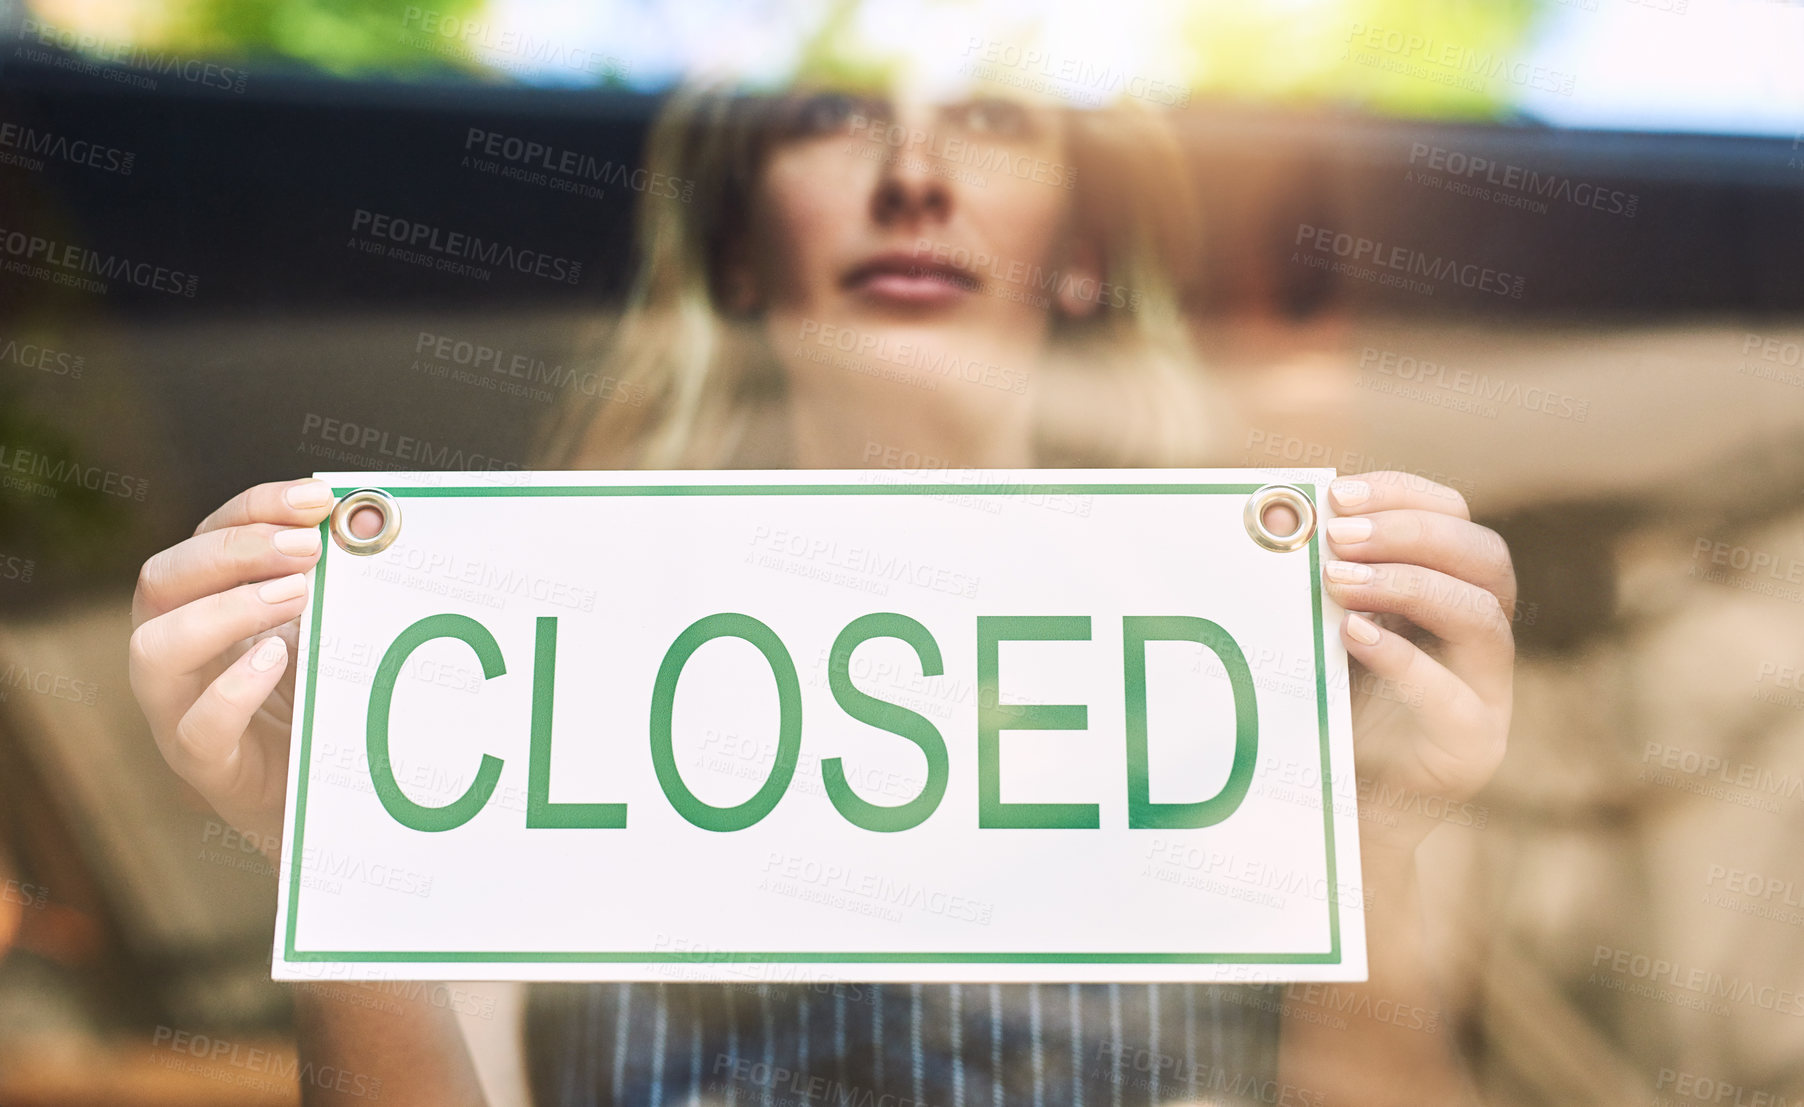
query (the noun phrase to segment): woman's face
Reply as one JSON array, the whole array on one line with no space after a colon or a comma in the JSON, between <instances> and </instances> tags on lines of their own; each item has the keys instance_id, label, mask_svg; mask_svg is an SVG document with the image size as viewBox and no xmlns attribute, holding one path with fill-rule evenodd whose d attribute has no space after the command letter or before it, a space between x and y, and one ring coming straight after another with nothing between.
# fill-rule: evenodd
<instances>
[{"instance_id":1,"label":"woman's face","mask_svg":"<svg viewBox=\"0 0 1804 1107\"><path fill-rule=\"evenodd\" d=\"M917 406L946 423L1007 417L1024 425L1029 374L1046 341L1059 286L1075 278L1065 239L1075 177L1065 158L1064 116L1056 110L989 96L952 103L822 92L790 99L784 131L767 157L755 202L746 267L766 314L770 340L796 394Z\"/></svg>"}]
</instances>

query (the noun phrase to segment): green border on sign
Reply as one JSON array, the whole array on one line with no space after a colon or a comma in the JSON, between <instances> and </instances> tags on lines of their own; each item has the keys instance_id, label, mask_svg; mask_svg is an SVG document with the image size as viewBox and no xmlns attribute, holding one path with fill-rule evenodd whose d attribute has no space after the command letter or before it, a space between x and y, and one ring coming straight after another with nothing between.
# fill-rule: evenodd
<instances>
[{"instance_id":1,"label":"green border on sign","mask_svg":"<svg viewBox=\"0 0 1804 1107\"><path fill-rule=\"evenodd\" d=\"M299 951L295 943L326 566L331 541L325 521L321 522L321 554L315 570L313 610L307 673L307 705L303 715L285 942L286 959L291 962L520 963L870 963L923 964L1018 963L1165 964L1208 963L1341 964L1341 955L1325 664L1318 531L1308 542L1315 635L1316 682L1322 775L1322 806L1326 845L1327 895L1331 948L1325 953L1179 953L809 952L801 951L747 952L437 951ZM916 485L872 484L547 486L543 487L422 487L385 489L396 498L491 497L845 495L932 495L1053 494L1094 495L1251 494L1262 484L1122 484ZM333 491L340 497L355 489L344 486ZM1313 503L1314 489L1299 485Z\"/></svg>"}]
</instances>

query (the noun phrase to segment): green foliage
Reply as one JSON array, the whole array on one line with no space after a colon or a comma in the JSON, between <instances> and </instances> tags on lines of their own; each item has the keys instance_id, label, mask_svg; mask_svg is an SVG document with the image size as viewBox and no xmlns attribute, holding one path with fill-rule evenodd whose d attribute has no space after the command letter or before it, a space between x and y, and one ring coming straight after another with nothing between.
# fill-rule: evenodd
<instances>
[{"instance_id":1,"label":"green foliage","mask_svg":"<svg viewBox=\"0 0 1804 1107\"><path fill-rule=\"evenodd\" d=\"M483 0L426 0L422 4L399 0L194 0L179 10L169 28L170 46L216 56L245 58L274 57L304 63L332 73L349 76L418 76L441 72L483 73L487 69L468 55L458 39L423 30L421 12L430 12L441 20L479 18Z\"/></svg>"},{"instance_id":2,"label":"green foliage","mask_svg":"<svg viewBox=\"0 0 1804 1107\"><path fill-rule=\"evenodd\" d=\"M1483 76L1481 71L1497 62L1525 63L1539 0L1328 0L1314 3L1206 3L1193 8L1181 36L1195 53L1191 84L1197 95L1298 103L1349 103L1394 114L1491 118L1524 89L1507 76ZM1369 45L1375 31L1380 44Z\"/></svg>"},{"instance_id":3,"label":"green foliage","mask_svg":"<svg viewBox=\"0 0 1804 1107\"><path fill-rule=\"evenodd\" d=\"M1066 31L1059 41L1077 39L1097 20L1127 20L1128 40L1146 59L1144 77L1183 84L1193 101L1228 99L1309 105L1343 104L1410 116L1494 118L1530 90L1572 75L1534 76L1527 60L1538 16L1557 8L1556 0L1179 0L1124 6L1117 16L1078 6L1037 10L965 0L923 0L901 24L904 42L868 29L872 0L830 0L823 8L805 0L776 1L767 10L795 34L794 64L787 73L765 74L773 83L865 87L883 83L923 63L944 63L961 49L961 41L928 41L949 25L1023 45L1041 31ZM519 17L509 29L492 25L483 0L190 0L161 16L112 28L109 37L218 58L293 62L349 77L503 76L507 67L485 60L481 40L510 31L531 33L530 18ZM635 0L590 0L610 10L617 23L650 17ZM452 29L473 20L482 28L474 44Z\"/></svg>"},{"instance_id":4,"label":"green foliage","mask_svg":"<svg viewBox=\"0 0 1804 1107\"><path fill-rule=\"evenodd\" d=\"M21 457L30 456L23 470L13 474L18 481L0 490L0 538L14 555L28 549L33 557L79 572L104 569L120 549L120 540L128 525L127 502L98 488L89 488L76 481L31 475L31 461L43 458L56 472L69 464L92 465L88 452L63 430L29 411L20 385L0 376L0 440L5 446L9 471Z\"/></svg>"}]
</instances>

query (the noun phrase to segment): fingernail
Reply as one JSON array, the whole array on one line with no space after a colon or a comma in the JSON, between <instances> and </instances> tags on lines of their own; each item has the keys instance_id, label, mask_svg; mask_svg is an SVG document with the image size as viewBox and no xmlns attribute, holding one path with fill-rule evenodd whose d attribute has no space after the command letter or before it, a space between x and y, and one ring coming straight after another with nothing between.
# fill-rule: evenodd
<instances>
[{"instance_id":1,"label":"fingernail","mask_svg":"<svg viewBox=\"0 0 1804 1107\"><path fill-rule=\"evenodd\" d=\"M308 509L324 506L332 502L333 498L331 487L323 481L311 480L291 487L284 492L284 499L290 507L298 509Z\"/></svg>"},{"instance_id":2,"label":"fingernail","mask_svg":"<svg viewBox=\"0 0 1804 1107\"><path fill-rule=\"evenodd\" d=\"M1325 568L1326 574L1332 582L1347 584L1359 584L1369 582L1374 575L1371 567L1365 564L1335 560L1328 562Z\"/></svg>"},{"instance_id":3,"label":"fingernail","mask_svg":"<svg viewBox=\"0 0 1804 1107\"><path fill-rule=\"evenodd\" d=\"M1332 542L1339 544L1353 544L1364 541L1370 537L1373 527L1371 520L1363 517L1343 517L1330 520L1326 527L1327 535Z\"/></svg>"},{"instance_id":4,"label":"fingernail","mask_svg":"<svg viewBox=\"0 0 1804 1107\"><path fill-rule=\"evenodd\" d=\"M267 671L281 661L286 652L285 641L278 635L273 635L262 640L253 650L250 661L252 668L258 671Z\"/></svg>"},{"instance_id":5,"label":"fingernail","mask_svg":"<svg viewBox=\"0 0 1804 1107\"><path fill-rule=\"evenodd\" d=\"M291 556L300 556L311 555L319 550L319 533L314 528L300 527L278 530L272 535L271 542L275 549L280 553Z\"/></svg>"},{"instance_id":6,"label":"fingernail","mask_svg":"<svg viewBox=\"0 0 1804 1107\"><path fill-rule=\"evenodd\" d=\"M289 601L304 595L307 590L307 578L305 573L297 573L267 581L258 588L258 596L265 602L273 604Z\"/></svg>"},{"instance_id":7,"label":"fingernail","mask_svg":"<svg viewBox=\"0 0 1804 1107\"><path fill-rule=\"evenodd\" d=\"M1331 493L1338 504L1345 507L1354 507L1364 502L1370 497L1371 487L1366 481L1352 479L1338 479L1331 483Z\"/></svg>"},{"instance_id":8,"label":"fingernail","mask_svg":"<svg viewBox=\"0 0 1804 1107\"><path fill-rule=\"evenodd\" d=\"M1369 620L1357 613L1349 612L1347 618L1347 629L1351 636L1356 640L1367 645L1376 645L1380 638L1379 628Z\"/></svg>"}]
</instances>

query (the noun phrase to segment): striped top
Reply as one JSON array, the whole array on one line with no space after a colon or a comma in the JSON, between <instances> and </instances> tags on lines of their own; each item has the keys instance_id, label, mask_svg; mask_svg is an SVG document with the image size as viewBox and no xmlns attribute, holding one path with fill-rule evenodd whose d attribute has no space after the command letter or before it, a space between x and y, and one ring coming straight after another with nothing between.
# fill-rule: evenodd
<instances>
[{"instance_id":1,"label":"striped top","mask_svg":"<svg viewBox=\"0 0 1804 1107\"><path fill-rule=\"evenodd\" d=\"M1163 1103L1276 1103L1277 998L1272 989L1236 985L1136 984L637 984L535 985L528 999L527 1053L535 1107L683 1107L1133 1107Z\"/></svg>"}]
</instances>

